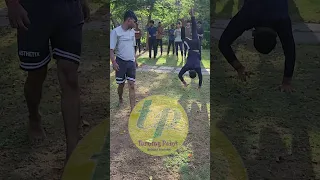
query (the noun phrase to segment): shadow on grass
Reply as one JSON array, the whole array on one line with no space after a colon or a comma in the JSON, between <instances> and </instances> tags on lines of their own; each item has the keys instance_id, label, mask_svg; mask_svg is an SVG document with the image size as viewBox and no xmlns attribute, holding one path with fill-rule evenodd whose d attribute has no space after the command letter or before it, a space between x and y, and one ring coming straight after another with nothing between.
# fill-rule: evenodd
<instances>
[{"instance_id":1,"label":"shadow on grass","mask_svg":"<svg viewBox=\"0 0 320 180\"><path fill-rule=\"evenodd\" d=\"M137 101L152 95L165 95L171 97L180 97L179 102L188 114L189 122L189 134L184 144L178 152L166 158L160 157L150 157L141 152L135 152L133 156L129 154L131 158L125 158L119 149L132 148L132 142L128 143L121 143L126 147L121 147L121 144L116 143L112 145L113 152L112 157L116 169L117 163L126 164L123 168L111 171L111 173L121 172L122 177L123 177L131 173L127 172L130 168L130 172L137 172L134 177L139 178L147 177L148 174L156 178L161 179L165 177L160 174L168 175L167 170L172 171L172 168L178 167L177 172L185 179L194 179L199 176L198 170L201 169L204 171L201 175L202 179L209 179L209 169L204 166L206 163L209 168L209 163L208 159L209 155L209 141L208 137L210 133L209 128L208 112L206 108L209 102L208 93L209 95L208 75L204 80L205 86L202 93L197 92L195 82L191 83L190 87L186 90L180 87L181 83L176 74L168 74L170 75L151 73L146 74L144 73L138 72L136 76L145 79L142 84L137 78ZM127 128L127 125L125 121L118 122L113 129L123 128ZM130 139L129 135L121 138L114 133L112 140L123 142L125 137ZM115 86L112 85L113 89L112 96L115 97L116 93ZM193 156L191 162L190 160L189 153ZM124 96L128 95L126 87ZM116 116L116 113L112 113L112 116ZM147 175L142 172L148 172ZM149 81L154 82L152 85ZM173 174L169 173L168 177ZM130 152L134 150L126 150ZM112 98L115 100L118 98ZM146 79L145 77L150 77Z\"/></svg>"},{"instance_id":2,"label":"shadow on grass","mask_svg":"<svg viewBox=\"0 0 320 180\"><path fill-rule=\"evenodd\" d=\"M32 144L27 140L26 132L28 121L27 119L28 115L23 93L23 89L26 73L19 69L19 61L17 53L16 35L12 29L6 27L0 29L0 37L1 41L0 52L1 66L0 71L2 75L0 79L0 97L1 103L0 110L1 114L0 137L1 160L0 163L0 179L36 179L40 178L49 179L59 179L62 172L63 163L65 155L65 151L64 132L62 118L60 112L60 91L56 73L55 60L52 60L47 78L44 84L43 95L40 110L42 112L43 124L48 136L46 141L40 144ZM81 71L79 76L79 80L81 85L82 109L82 119L86 120L93 126L99 123L99 120L108 117L109 90L107 84L103 86L108 80L108 72L109 67L105 64L108 55L102 52L106 51L97 52L96 45L84 46L84 57L87 54L95 54L91 57L87 56L80 67ZM84 43L97 43L106 44L100 41L92 41L98 37L105 39L107 35L100 32L84 34ZM87 132L91 128L85 128L83 132ZM97 81L101 82L98 86ZM84 89L85 85L88 89Z\"/></svg>"}]
</instances>

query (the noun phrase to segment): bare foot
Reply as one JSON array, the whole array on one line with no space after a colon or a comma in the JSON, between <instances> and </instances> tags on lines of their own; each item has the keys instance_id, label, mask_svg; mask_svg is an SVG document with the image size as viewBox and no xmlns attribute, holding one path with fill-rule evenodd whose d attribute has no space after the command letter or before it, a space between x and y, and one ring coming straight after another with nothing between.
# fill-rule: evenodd
<instances>
[{"instance_id":1,"label":"bare foot","mask_svg":"<svg viewBox=\"0 0 320 180\"><path fill-rule=\"evenodd\" d=\"M43 140L46 138L46 134L44 130L41 125L41 116L39 115L36 117L29 116L29 123L28 134L29 138L32 142L36 141Z\"/></svg>"}]
</instances>

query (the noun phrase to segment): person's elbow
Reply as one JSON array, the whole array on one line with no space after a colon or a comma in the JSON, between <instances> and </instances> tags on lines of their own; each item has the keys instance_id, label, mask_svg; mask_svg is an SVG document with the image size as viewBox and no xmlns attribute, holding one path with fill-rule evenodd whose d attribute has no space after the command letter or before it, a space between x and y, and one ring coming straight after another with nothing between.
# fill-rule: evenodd
<instances>
[{"instance_id":1,"label":"person's elbow","mask_svg":"<svg viewBox=\"0 0 320 180\"><path fill-rule=\"evenodd\" d=\"M225 49L229 46L231 45L226 41L225 40L224 38L220 38L219 42L218 47L221 52L225 51L223 50Z\"/></svg>"}]
</instances>

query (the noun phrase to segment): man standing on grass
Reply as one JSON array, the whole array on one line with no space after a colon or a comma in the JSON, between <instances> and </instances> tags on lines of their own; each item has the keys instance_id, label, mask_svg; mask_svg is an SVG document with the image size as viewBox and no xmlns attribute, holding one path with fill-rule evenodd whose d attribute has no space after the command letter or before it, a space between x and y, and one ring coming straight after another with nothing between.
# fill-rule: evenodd
<instances>
[{"instance_id":1,"label":"man standing on grass","mask_svg":"<svg viewBox=\"0 0 320 180\"><path fill-rule=\"evenodd\" d=\"M188 20L186 24L185 28L184 32L185 30L185 35L183 39L184 48L184 56L186 59L188 49L185 43L184 43L186 40L187 39L192 39L192 33L191 26L191 22Z\"/></svg>"},{"instance_id":2,"label":"man standing on grass","mask_svg":"<svg viewBox=\"0 0 320 180\"><path fill-rule=\"evenodd\" d=\"M168 40L169 38L168 49L167 55L169 55L170 51L170 47L172 46L173 54L175 54L175 49L174 51L175 47L174 42L175 38L174 33L175 29L174 28L174 24L172 24L170 29L168 31L169 36Z\"/></svg>"},{"instance_id":3,"label":"man standing on grass","mask_svg":"<svg viewBox=\"0 0 320 180\"><path fill-rule=\"evenodd\" d=\"M156 40L157 38L157 49L159 44L160 45L161 55L162 55L163 50L162 37L163 39L164 29L162 26L160 21L158 24L157 31Z\"/></svg>"},{"instance_id":4,"label":"man standing on grass","mask_svg":"<svg viewBox=\"0 0 320 180\"><path fill-rule=\"evenodd\" d=\"M141 52L141 39L142 33L140 28L139 27L138 23L136 21L135 28L135 36L136 40L135 53L137 52L137 47L139 51L139 55Z\"/></svg>"},{"instance_id":5,"label":"man standing on grass","mask_svg":"<svg viewBox=\"0 0 320 180\"><path fill-rule=\"evenodd\" d=\"M157 29L158 28L154 27L154 21L152 20L150 20L149 25L148 29L147 27L148 35L149 55L150 60L151 58L151 53L153 48L154 54L154 59L156 58L157 54L157 44L156 39Z\"/></svg>"},{"instance_id":6,"label":"man standing on grass","mask_svg":"<svg viewBox=\"0 0 320 180\"><path fill-rule=\"evenodd\" d=\"M201 49L202 51L202 41L204 33L204 32L201 21L198 21L197 26L197 31L200 43L200 47L199 52L200 50L200 58L202 54Z\"/></svg>"},{"instance_id":7,"label":"man standing on grass","mask_svg":"<svg viewBox=\"0 0 320 180\"><path fill-rule=\"evenodd\" d=\"M128 10L125 14L123 23L119 26L111 31L110 38L110 58L113 65L113 69L117 72L115 74L116 78L116 82L118 85L119 105L122 105L123 101L123 91L126 80L128 80L129 88L129 95L131 111L132 111L135 105L135 81L136 69L138 66L137 60L135 54L135 48L136 44L135 39L135 32L133 29L135 26L136 21L137 23L137 18L133 11ZM116 49L116 55L114 54Z\"/></svg>"},{"instance_id":8,"label":"man standing on grass","mask_svg":"<svg viewBox=\"0 0 320 180\"><path fill-rule=\"evenodd\" d=\"M249 75L244 66L240 63L232 49L231 44L245 31L254 28L253 36L254 38L254 45L257 51L263 54L268 54L275 48L277 41L277 36L279 36L285 57L284 73L280 90L286 92L292 92L291 83L295 65L295 60L296 56L295 49L295 44L292 31L292 26L288 11L288 0L279 0L257 1L249 0L244 2L244 4L240 11L233 17L222 35L219 42L219 49L230 64L238 73L241 80L245 81L247 76Z\"/></svg>"},{"instance_id":9,"label":"man standing on grass","mask_svg":"<svg viewBox=\"0 0 320 180\"><path fill-rule=\"evenodd\" d=\"M78 79L78 69L80 61L82 38L82 27L85 19L89 18L90 14L88 3L84 0L65 0L47 1L35 0L31 1L23 0L6 0L8 11L8 16L12 27L17 29L17 34L18 51L21 69L27 71L27 76L24 88L24 93L29 114L29 126L28 133L31 140L40 140L46 137L45 132L41 125L42 120L39 111L39 107L42 94L42 89L47 73L48 65L51 59L49 44L49 40L51 43L53 58L57 60L57 72L61 90L61 109L65 127L66 143L67 148L66 153L66 163L77 144L80 137L78 128L80 123L80 99Z\"/></svg>"}]
</instances>

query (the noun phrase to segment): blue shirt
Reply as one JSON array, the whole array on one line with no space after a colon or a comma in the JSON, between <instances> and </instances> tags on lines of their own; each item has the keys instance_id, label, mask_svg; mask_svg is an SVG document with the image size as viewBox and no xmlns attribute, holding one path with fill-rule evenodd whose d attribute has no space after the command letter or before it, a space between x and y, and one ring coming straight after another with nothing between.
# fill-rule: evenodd
<instances>
[{"instance_id":1,"label":"blue shirt","mask_svg":"<svg viewBox=\"0 0 320 180\"><path fill-rule=\"evenodd\" d=\"M156 35L157 29L156 27L148 27L147 30L149 34L149 38L154 39L156 39Z\"/></svg>"},{"instance_id":2,"label":"blue shirt","mask_svg":"<svg viewBox=\"0 0 320 180\"><path fill-rule=\"evenodd\" d=\"M169 29L169 39L170 41L174 41L175 37L174 36L174 29Z\"/></svg>"}]
</instances>

